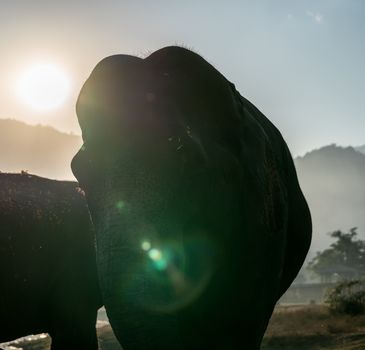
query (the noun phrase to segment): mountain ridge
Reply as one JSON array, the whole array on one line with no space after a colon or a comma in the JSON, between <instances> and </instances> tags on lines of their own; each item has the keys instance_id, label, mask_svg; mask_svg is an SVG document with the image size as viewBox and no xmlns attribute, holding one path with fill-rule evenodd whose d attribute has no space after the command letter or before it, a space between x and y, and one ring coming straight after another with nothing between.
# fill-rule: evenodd
<instances>
[{"instance_id":1,"label":"mountain ridge","mask_svg":"<svg viewBox=\"0 0 365 350\"><path fill-rule=\"evenodd\" d=\"M303 156L295 158L295 163L301 187L306 198L312 213L313 225L313 237L312 250L321 250L328 247L333 240L327 233L340 229L347 232L351 227L358 227L360 238L365 240L365 217L364 213L365 205L365 186L364 182L365 174L365 155L352 146L343 147L332 144L309 152Z\"/></svg>"},{"instance_id":2,"label":"mountain ridge","mask_svg":"<svg viewBox=\"0 0 365 350\"><path fill-rule=\"evenodd\" d=\"M359 146L355 147L355 148L357 151L362 153L365 154L365 145L363 145Z\"/></svg>"},{"instance_id":3,"label":"mountain ridge","mask_svg":"<svg viewBox=\"0 0 365 350\"><path fill-rule=\"evenodd\" d=\"M19 172L23 170L45 177L61 180L75 180L70 167L70 163L73 156L78 150L82 143L81 136L72 134L68 134L46 125L32 125L13 119L0 119L0 171L5 172Z\"/></svg>"}]
</instances>

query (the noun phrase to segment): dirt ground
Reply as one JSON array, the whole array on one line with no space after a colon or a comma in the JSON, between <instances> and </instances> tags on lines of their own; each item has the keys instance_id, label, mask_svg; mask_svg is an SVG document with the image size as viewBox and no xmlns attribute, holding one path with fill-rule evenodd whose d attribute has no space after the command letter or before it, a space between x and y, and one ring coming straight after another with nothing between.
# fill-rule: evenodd
<instances>
[{"instance_id":1,"label":"dirt ground","mask_svg":"<svg viewBox=\"0 0 365 350\"><path fill-rule=\"evenodd\" d=\"M326 307L322 305L307 305L303 306L278 306L275 310L264 338L261 350L365 350L365 315L355 317L334 315L330 313ZM9 350L23 349L24 350L49 350L51 339L45 335L22 338L16 343L7 344L7 347L1 346L0 347ZM100 321L97 328L100 350L122 350L115 338L109 324L104 321Z\"/></svg>"},{"instance_id":2,"label":"dirt ground","mask_svg":"<svg viewBox=\"0 0 365 350\"><path fill-rule=\"evenodd\" d=\"M331 314L326 306L320 305L306 305L304 306L277 306L271 320L264 338L261 350L365 350L365 315L355 317L343 315L335 315Z\"/></svg>"}]
</instances>

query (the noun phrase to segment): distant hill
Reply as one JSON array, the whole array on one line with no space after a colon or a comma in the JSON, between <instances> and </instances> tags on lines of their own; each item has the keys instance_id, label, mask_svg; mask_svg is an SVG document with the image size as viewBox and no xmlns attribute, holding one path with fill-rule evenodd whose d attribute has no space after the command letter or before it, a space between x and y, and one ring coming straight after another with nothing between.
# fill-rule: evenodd
<instances>
[{"instance_id":1,"label":"distant hill","mask_svg":"<svg viewBox=\"0 0 365 350\"><path fill-rule=\"evenodd\" d=\"M352 227L357 227L362 239L365 239L365 154L359 152L352 147L345 148L334 145L330 145L313 151L308 153L304 156L295 159L297 170L301 185L309 204L312 214L314 229L314 234L312 246L312 251L317 251L325 248L333 241L326 233L339 229L346 230Z\"/></svg>"},{"instance_id":2,"label":"distant hill","mask_svg":"<svg viewBox=\"0 0 365 350\"><path fill-rule=\"evenodd\" d=\"M30 125L15 120L7 119L0 119L0 171L5 172L17 172L24 170L42 176L55 179L68 180L75 180L70 168L70 163L72 158L82 144L81 136L63 133L48 126Z\"/></svg>"},{"instance_id":3,"label":"distant hill","mask_svg":"<svg viewBox=\"0 0 365 350\"><path fill-rule=\"evenodd\" d=\"M355 148L356 150L360 152L365 154L365 145L361 146L359 146Z\"/></svg>"}]
</instances>

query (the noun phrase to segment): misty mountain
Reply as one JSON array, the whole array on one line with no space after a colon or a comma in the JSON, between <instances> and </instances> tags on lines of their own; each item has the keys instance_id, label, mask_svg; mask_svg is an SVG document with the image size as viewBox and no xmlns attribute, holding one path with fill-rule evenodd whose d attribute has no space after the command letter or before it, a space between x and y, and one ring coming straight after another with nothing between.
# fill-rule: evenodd
<instances>
[{"instance_id":1,"label":"misty mountain","mask_svg":"<svg viewBox=\"0 0 365 350\"><path fill-rule=\"evenodd\" d=\"M308 153L304 156L295 159L296 166L302 189L306 197L311 210L313 222L313 232L312 253L327 248L329 244L333 242L327 233L339 229L346 231L353 227L357 227L361 238L365 240L365 154L359 152L352 147L345 148L334 145L330 145L313 151Z\"/></svg>"},{"instance_id":2,"label":"misty mountain","mask_svg":"<svg viewBox=\"0 0 365 350\"><path fill-rule=\"evenodd\" d=\"M365 154L365 145L361 146L359 146L355 148L356 150L364 154Z\"/></svg>"},{"instance_id":3,"label":"misty mountain","mask_svg":"<svg viewBox=\"0 0 365 350\"><path fill-rule=\"evenodd\" d=\"M51 127L38 125L35 126L14 120L8 119L0 119L0 171L5 172L19 172L22 170L45 177L64 180L75 180L70 168L71 159L81 146L82 142L81 137L75 135L63 133Z\"/></svg>"}]
</instances>

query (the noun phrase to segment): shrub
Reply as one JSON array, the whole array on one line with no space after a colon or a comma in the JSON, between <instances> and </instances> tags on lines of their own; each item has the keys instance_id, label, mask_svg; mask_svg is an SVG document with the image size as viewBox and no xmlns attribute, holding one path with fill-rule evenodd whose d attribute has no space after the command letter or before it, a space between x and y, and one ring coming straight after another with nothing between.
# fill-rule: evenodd
<instances>
[{"instance_id":1,"label":"shrub","mask_svg":"<svg viewBox=\"0 0 365 350\"><path fill-rule=\"evenodd\" d=\"M365 312L365 280L352 280L348 281L343 281L339 283L332 289L328 291L325 302L328 304L330 310L335 313L338 313L352 315L358 315Z\"/></svg>"}]
</instances>

